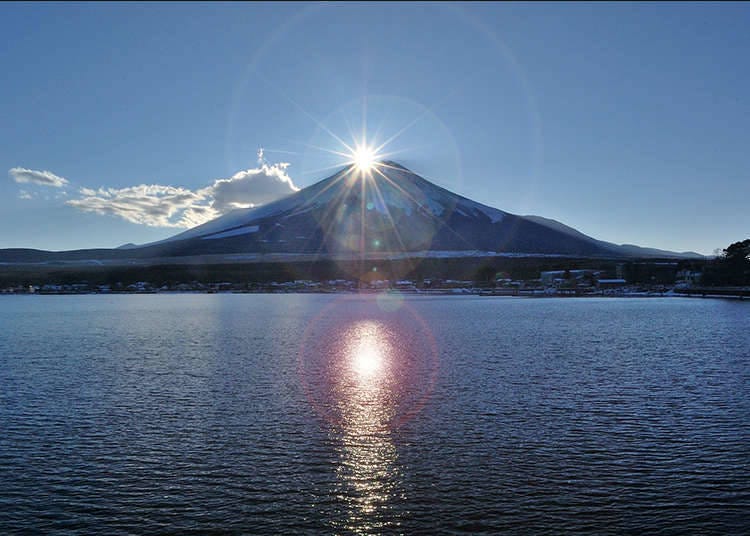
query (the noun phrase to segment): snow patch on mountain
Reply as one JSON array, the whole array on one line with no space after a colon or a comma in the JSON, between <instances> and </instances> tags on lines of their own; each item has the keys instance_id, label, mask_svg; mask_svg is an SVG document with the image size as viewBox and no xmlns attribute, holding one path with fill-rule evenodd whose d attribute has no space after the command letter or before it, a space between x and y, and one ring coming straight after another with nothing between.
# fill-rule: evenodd
<instances>
[{"instance_id":1,"label":"snow patch on mountain","mask_svg":"<svg viewBox=\"0 0 750 536\"><path fill-rule=\"evenodd\" d=\"M246 226L210 235L201 237L202 240L211 239L218 239L225 238L247 234L254 233L259 230L259 225L254 225L252 226Z\"/></svg>"}]
</instances>

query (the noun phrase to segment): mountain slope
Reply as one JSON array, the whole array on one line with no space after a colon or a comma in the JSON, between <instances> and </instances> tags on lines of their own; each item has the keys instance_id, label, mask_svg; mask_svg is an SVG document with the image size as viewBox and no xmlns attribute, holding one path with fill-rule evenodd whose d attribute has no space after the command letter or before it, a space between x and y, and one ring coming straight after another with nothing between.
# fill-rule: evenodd
<instances>
[{"instance_id":1,"label":"mountain slope","mask_svg":"<svg viewBox=\"0 0 750 536\"><path fill-rule=\"evenodd\" d=\"M623 244L619 245L609 242L597 240L583 233L556 220L533 215L525 215L524 218L535 222L545 226L583 239L592 240L601 245L612 249L618 251L625 256L642 257L659 257L702 258L701 254L692 251L682 252L675 252L654 248L650 248L629 244Z\"/></svg>"}]
</instances>

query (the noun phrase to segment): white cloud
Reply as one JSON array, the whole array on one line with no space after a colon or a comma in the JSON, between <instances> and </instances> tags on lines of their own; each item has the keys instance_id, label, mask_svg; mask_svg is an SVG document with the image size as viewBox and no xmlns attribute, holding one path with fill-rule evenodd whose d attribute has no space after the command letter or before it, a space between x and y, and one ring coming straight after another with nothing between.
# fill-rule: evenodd
<instances>
[{"instance_id":1,"label":"white cloud","mask_svg":"<svg viewBox=\"0 0 750 536\"><path fill-rule=\"evenodd\" d=\"M218 179L208 186L197 190L161 185L141 185L117 189L113 188L100 188L96 190L88 188L79 188L80 198L68 200L66 204L83 211L116 216L131 222L150 226L190 228L215 218L234 209L264 204L299 190L286 173L287 164L271 164L261 163L258 168L241 171L227 179Z\"/></svg>"},{"instance_id":2,"label":"white cloud","mask_svg":"<svg viewBox=\"0 0 750 536\"><path fill-rule=\"evenodd\" d=\"M196 205L188 208L183 212L179 222L178 227L191 228L211 220L221 215L210 206Z\"/></svg>"},{"instance_id":3,"label":"white cloud","mask_svg":"<svg viewBox=\"0 0 750 536\"><path fill-rule=\"evenodd\" d=\"M21 199L28 200L33 198L33 195L29 192L24 190L20 190L18 197Z\"/></svg>"},{"instance_id":4,"label":"white cloud","mask_svg":"<svg viewBox=\"0 0 750 536\"><path fill-rule=\"evenodd\" d=\"M9 170L9 174L16 183L28 183L59 188L68 184L68 180L49 171L45 171L33 170L20 167L16 167Z\"/></svg>"},{"instance_id":5,"label":"white cloud","mask_svg":"<svg viewBox=\"0 0 750 536\"><path fill-rule=\"evenodd\" d=\"M212 207L220 213L224 213L237 208L244 208L267 203L299 190L285 172L288 164L278 164L271 166L263 163L260 168L241 171L229 178L216 180L211 188L213 197ZM262 153L261 149L259 156L261 159Z\"/></svg>"},{"instance_id":6,"label":"white cloud","mask_svg":"<svg viewBox=\"0 0 750 536\"><path fill-rule=\"evenodd\" d=\"M112 188L94 190L82 187L79 192L83 197L67 201L66 204L83 211L106 215L118 216L133 223L159 227L180 227L185 226L182 222L182 213L194 205L205 202L201 195L188 189L168 186L142 184L137 186L118 189Z\"/></svg>"}]
</instances>

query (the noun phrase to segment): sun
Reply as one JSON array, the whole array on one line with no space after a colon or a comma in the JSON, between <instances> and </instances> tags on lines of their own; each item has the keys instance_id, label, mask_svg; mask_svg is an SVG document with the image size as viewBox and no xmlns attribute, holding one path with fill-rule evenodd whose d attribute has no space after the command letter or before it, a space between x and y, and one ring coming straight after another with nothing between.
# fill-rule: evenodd
<instances>
[{"instance_id":1,"label":"sun","mask_svg":"<svg viewBox=\"0 0 750 536\"><path fill-rule=\"evenodd\" d=\"M352 154L352 162L359 171L364 172L370 172L376 165L377 155L374 149L367 146L364 145L356 147Z\"/></svg>"}]
</instances>

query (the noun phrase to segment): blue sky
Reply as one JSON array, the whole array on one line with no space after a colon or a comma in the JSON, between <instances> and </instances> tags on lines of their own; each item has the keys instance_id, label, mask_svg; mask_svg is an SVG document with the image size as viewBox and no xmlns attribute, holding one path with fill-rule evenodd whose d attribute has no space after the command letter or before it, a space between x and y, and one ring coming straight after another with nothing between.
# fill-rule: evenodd
<instances>
[{"instance_id":1,"label":"blue sky","mask_svg":"<svg viewBox=\"0 0 750 536\"><path fill-rule=\"evenodd\" d=\"M157 240L237 206L247 206L324 179L341 159L325 151L343 149L330 133L351 144L364 130L370 141L384 141L411 124L385 148L398 161L443 186L478 201L513 213L549 216L602 240L708 254L750 234L750 147L748 143L750 80L750 4L387 3L115 4L4 4L0 5L2 83L0 87L0 164L8 172L0 184L0 246L63 249L113 246Z\"/></svg>"}]
</instances>

